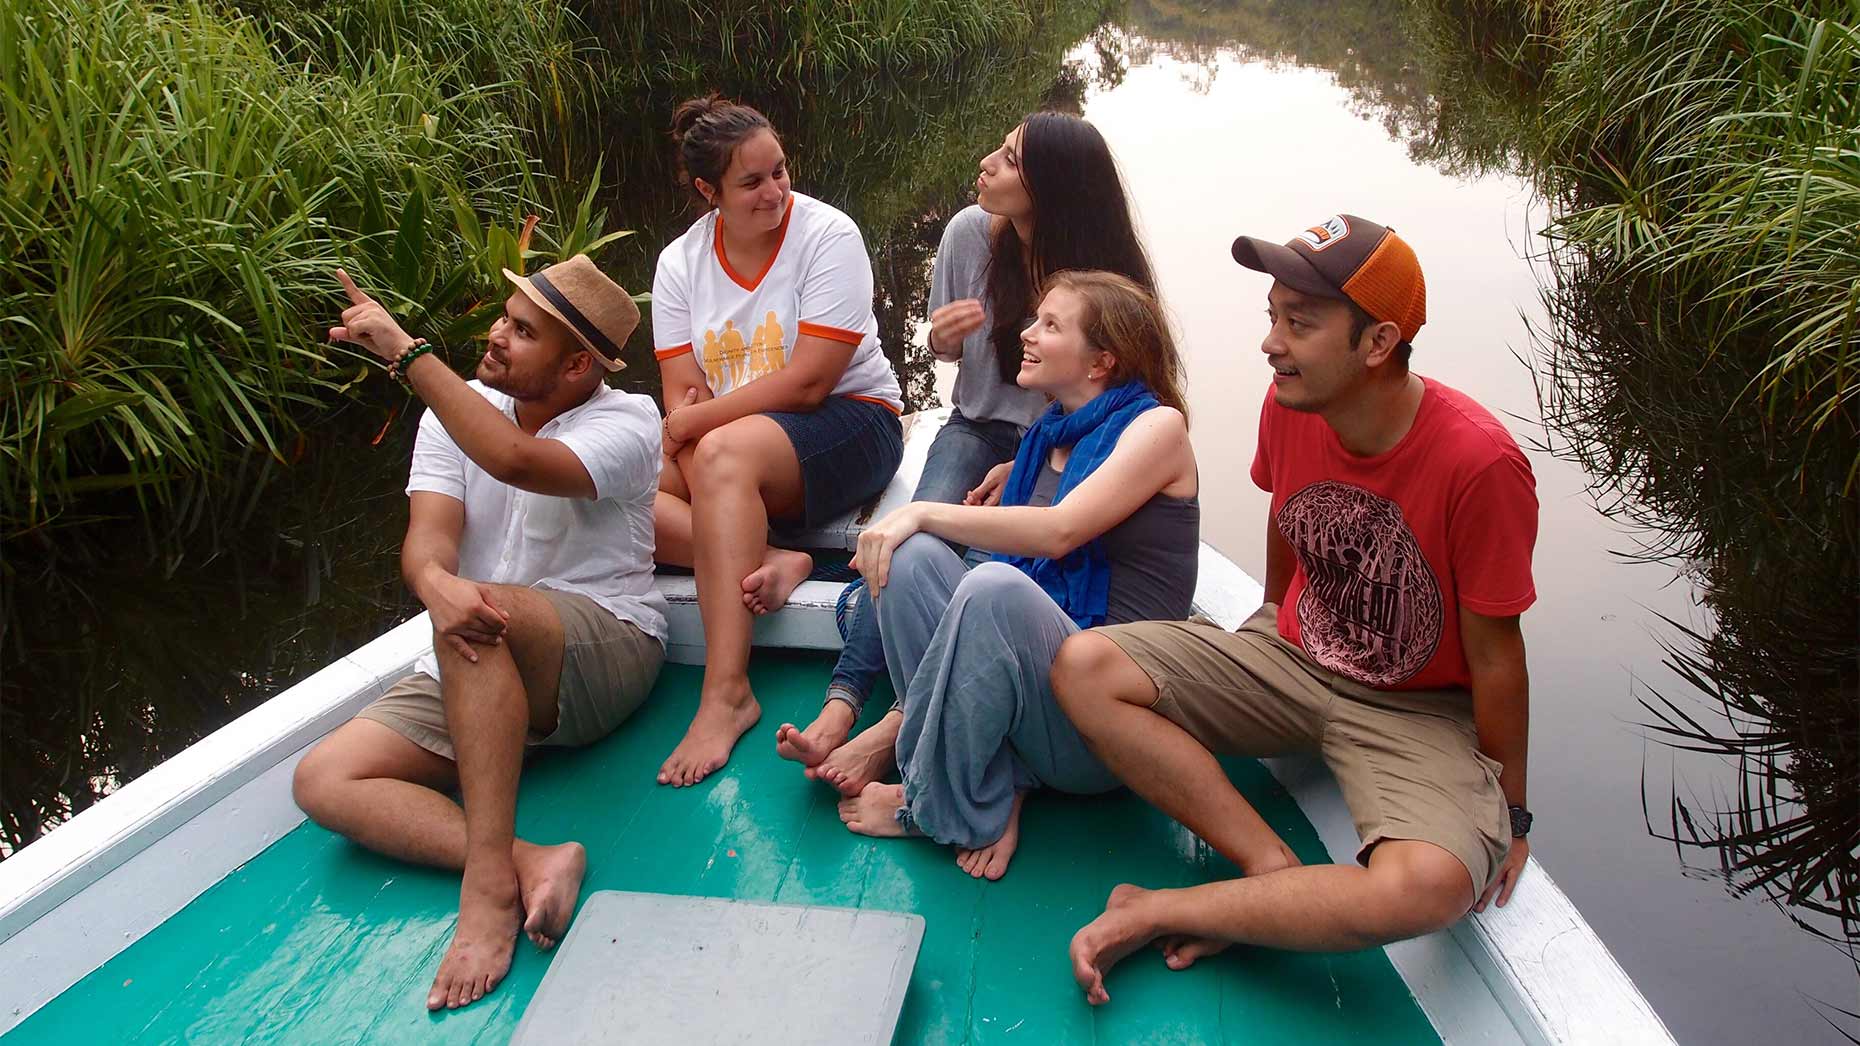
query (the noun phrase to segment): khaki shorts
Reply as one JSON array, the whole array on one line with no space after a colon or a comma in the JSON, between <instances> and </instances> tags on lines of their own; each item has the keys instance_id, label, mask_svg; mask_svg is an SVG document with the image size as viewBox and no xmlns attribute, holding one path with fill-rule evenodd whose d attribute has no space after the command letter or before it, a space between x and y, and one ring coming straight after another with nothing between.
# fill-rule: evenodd
<instances>
[{"instance_id":1,"label":"khaki shorts","mask_svg":"<svg viewBox=\"0 0 1860 1046\"><path fill-rule=\"evenodd\" d=\"M530 732L529 746L580 747L605 737L640 706L652 688L665 658L660 641L612 614L585 596L538 588L533 591L548 600L560 618L564 633L563 660L557 696L558 724L547 737ZM456 759L448 730L439 681L418 671L397 682L385 693L356 716L380 722L426 750L447 759Z\"/></svg>"},{"instance_id":2,"label":"khaki shorts","mask_svg":"<svg viewBox=\"0 0 1860 1046\"><path fill-rule=\"evenodd\" d=\"M1390 691L1371 689L1318 665L1277 633L1275 604L1266 604L1235 632L1185 622L1143 622L1098 629L1144 669L1159 690L1154 708L1217 754L1265 757L1302 751L1319 753L1337 781L1362 841L1356 859L1366 864L1370 850L1384 839L1419 839L1445 848L1467 867L1477 891L1483 891L1500 868L1510 846L1508 813L1499 782L1500 764L1478 751L1469 693L1462 690Z\"/></svg>"}]
</instances>

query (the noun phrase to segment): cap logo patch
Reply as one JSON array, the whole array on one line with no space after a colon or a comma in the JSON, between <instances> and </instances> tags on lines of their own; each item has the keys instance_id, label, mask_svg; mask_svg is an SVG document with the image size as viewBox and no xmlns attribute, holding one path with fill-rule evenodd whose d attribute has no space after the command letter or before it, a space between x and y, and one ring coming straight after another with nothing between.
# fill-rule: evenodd
<instances>
[{"instance_id":1,"label":"cap logo patch","mask_svg":"<svg viewBox=\"0 0 1860 1046\"><path fill-rule=\"evenodd\" d=\"M1298 234L1298 239L1303 240L1312 251L1322 251L1334 245L1347 237L1350 231L1348 223L1342 215L1334 215L1322 222Z\"/></svg>"}]
</instances>

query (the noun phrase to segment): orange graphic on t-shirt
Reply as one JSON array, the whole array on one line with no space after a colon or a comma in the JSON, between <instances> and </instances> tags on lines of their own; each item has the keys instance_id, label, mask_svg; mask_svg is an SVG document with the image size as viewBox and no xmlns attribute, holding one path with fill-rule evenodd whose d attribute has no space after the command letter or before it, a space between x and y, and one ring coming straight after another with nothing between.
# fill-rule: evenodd
<instances>
[{"instance_id":1,"label":"orange graphic on t-shirt","mask_svg":"<svg viewBox=\"0 0 1860 1046\"><path fill-rule=\"evenodd\" d=\"M751 361L753 377L758 378L783 369L786 363L784 331L775 311L766 312L766 321L756 329L751 344Z\"/></svg>"},{"instance_id":2,"label":"orange graphic on t-shirt","mask_svg":"<svg viewBox=\"0 0 1860 1046\"><path fill-rule=\"evenodd\" d=\"M727 320L719 337L722 361L730 368L732 387L739 387L752 379L749 363L749 352L744 340L742 332L734 326L734 320Z\"/></svg>"},{"instance_id":3,"label":"orange graphic on t-shirt","mask_svg":"<svg viewBox=\"0 0 1860 1046\"><path fill-rule=\"evenodd\" d=\"M729 368L723 357L722 350L715 331L707 330L705 334L702 362L707 381L713 393L720 394L727 389L730 376Z\"/></svg>"}]
</instances>

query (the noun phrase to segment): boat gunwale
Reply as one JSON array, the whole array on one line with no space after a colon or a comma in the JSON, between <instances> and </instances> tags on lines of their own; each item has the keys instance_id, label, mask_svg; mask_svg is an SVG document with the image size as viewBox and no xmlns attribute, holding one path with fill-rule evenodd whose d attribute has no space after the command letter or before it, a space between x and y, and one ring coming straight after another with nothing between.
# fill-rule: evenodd
<instances>
[{"instance_id":1,"label":"boat gunwale","mask_svg":"<svg viewBox=\"0 0 1860 1046\"><path fill-rule=\"evenodd\" d=\"M306 820L290 797L290 775L308 748L400 678L431 645L430 623L422 612L211 734L110 795L0 864L0 968L17 971L0 1000L1 1036ZM1445 1042L1614 1043L1671 1044L1672 1035L1581 914L1533 857L1509 904L1466 916L1448 930L1387 946L1386 953ZM1352 862L1359 842L1336 782L1313 756L1261 760L1290 793L1336 862ZM839 585L806 581L783 612L757 619L757 646L833 650L841 643L833 613ZM1259 606L1263 592L1257 581L1204 541L1194 610L1222 627L1234 628ZM701 664L703 644L693 579L662 576L655 582L670 604L670 660ZM909 495L924 455L947 410L923 415L907 443L906 463L868 519ZM864 519L818 535L821 547L850 547ZM143 905L126 911L120 902L133 899Z\"/></svg>"}]
</instances>

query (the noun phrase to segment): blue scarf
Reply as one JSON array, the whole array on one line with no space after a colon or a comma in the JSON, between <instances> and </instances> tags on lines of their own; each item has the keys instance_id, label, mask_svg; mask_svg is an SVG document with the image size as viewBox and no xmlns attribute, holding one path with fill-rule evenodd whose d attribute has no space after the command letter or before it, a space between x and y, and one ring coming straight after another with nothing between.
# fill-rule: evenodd
<instances>
[{"instance_id":1,"label":"blue scarf","mask_svg":"<svg viewBox=\"0 0 1860 1046\"><path fill-rule=\"evenodd\" d=\"M1004 506L1026 506L1054 447L1072 447L1052 502L1056 505L1109 457L1126 427L1141 413L1160 405L1151 390L1138 379L1105 391L1069 415L1055 402L1031 425L1020 443L999 503ZM1058 559L996 554L995 561L1010 564L1029 576L1083 629L1105 622L1111 565L1097 537Z\"/></svg>"}]
</instances>

